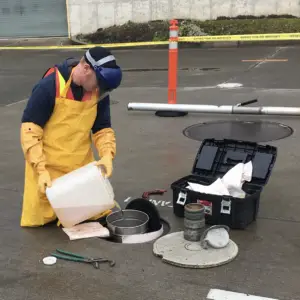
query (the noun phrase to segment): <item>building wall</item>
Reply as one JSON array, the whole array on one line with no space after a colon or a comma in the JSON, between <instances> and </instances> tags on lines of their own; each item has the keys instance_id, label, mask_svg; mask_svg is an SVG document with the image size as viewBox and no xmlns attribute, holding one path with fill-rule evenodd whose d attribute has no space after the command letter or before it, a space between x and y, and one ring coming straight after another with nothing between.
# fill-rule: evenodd
<instances>
[{"instance_id":1,"label":"building wall","mask_svg":"<svg viewBox=\"0 0 300 300\"><path fill-rule=\"evenodd\" d=\"M114 25L120 25L130 20L136 22L146 22L151 20L180 18L187 18L203 20L214 19L219 16L234 17L238 15L251 15L290 14L296 16L300 16L300 0L83 0L68 0L70 28L71 35L74 36L80 33L90 33L95 31L99 28L103 28Z\"/></svg>"},{"instance_id":2,"label":"building wall","mask_svg":"<svg viewBox=\"0 0 300 300\"><path fill-rule=\"evenodd\" d=\"M57 37L64 37L68 36L68 28L66 8L66 0L0 0L0 38L25 38Z\"/></svg>"}]
</instances>

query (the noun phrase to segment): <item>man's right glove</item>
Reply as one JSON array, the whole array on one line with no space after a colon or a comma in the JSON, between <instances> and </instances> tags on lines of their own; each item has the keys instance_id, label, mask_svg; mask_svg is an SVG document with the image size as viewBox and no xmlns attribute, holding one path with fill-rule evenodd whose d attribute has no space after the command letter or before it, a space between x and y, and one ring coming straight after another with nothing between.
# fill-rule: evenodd
<instances>
[{"instance_id":1,"label":"man's right glove","mask_svg":"<svg viewBox=\"0 0 300 300\"><path fill-rule=\"evenodd\" d=\"M45 194L46 188L47 187L51 187L52 185L51 178L49 173L46 169L39 174L38 182L39 188L39 189L41 193Z\"/></svg>"},{"instance_id":2,"label":"man's right glove","mask_svg":"<svg viewBox=\"0 0 300 300\"><path fill-rule=\"evenodd\" d=\"M38 183L39 189L41 193L45 193L46 187L51 187L51 178L49 173L46 168L46 159L43 150L42 142L43 130L41 127L33 123L22 123L21 128L21 144L22 148L25 158L29 163L33 165L33 166L37 172L38 176Z\"/></svg>"},{"instance_id":3,"label":"man's right glove","mask_svg":"<svg viewBox=\"0 0 300 300\"><path fill-rule=\"evenodd\" d=\"M113 157L109 151L108 153L103 155L102 158L95 163L96 166L103 168L102 171L102 175L107 177L108 178L112 176L113 168Z\"/></svg>"}]
</instances>

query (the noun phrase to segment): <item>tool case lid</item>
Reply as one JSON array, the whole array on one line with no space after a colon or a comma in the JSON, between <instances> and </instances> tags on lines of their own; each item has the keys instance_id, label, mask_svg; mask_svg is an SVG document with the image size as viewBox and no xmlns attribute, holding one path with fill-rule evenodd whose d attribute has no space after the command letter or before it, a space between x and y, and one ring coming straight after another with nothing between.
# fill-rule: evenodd
<instances>
[{"instance_id":1,"label":"tool case lid","mask_svg":"<svg viewBox=\"0 0 300 300\"><path fill-rule=\"evenodd\" d=\"M239 163L245 163L252 161L253 168L251 184L262 186L267 184L276 160L277 154L277 148L269 145L260 145L254 142L224 139L225 140L205 139L202 143L198 151L193 167L192 171L194 175L197 175L202 177L213 178L223 177L230 169Z\"/></svg>"}]
</instances>

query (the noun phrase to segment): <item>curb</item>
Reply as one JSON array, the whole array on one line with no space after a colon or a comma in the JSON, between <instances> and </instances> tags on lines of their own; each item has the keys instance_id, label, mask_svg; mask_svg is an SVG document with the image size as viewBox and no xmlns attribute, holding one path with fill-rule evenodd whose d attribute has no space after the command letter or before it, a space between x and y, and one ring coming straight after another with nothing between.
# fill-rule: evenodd
<instances>
[{"instance_id":1,"label":"curb","mask_svg":"<svg viewBox=\"0 0 300 300\"><path fill-rule=\"evenodd\" d=\"M3 47L15 47L22 46L20 47L33 46L40 46L45 45L45 46L49 45L53 46L61 46L72 45L72 41L67 37L48 37L44 38L20 38L6 39L4 38L0 39L0 46Z\"/></svg>"},{"instance_id":2,"label":"curb","mask_svg":"<svg viewBox=\"0 0 300 300\"><path fill-rule=\"evenodd\" d=\"M72 36L71 35L70 40L72 45L86 45L87 43L81 41Z\"/></svg>"},{"instance_id":3,"label":"curb","mask_svg":"<svg viewBox=\"0 0 300 300\"><path fill-rule=\"evenodd\" d=\"M184 42L180 42L179 48L198 48L202 49L225 48L244 48L248 47L271 46L293 46L300 45L300 40L278 40L276 41L247 41L243 42L239 41L235 42L200 42L196 43ZM112 47L109 49L116 50L127 50L150 49L163 49L167 48L167 45L151 45L149 46L144 46L134 47L130 46L126 47ZM88 45L88 43L81 41L74 37L69 38L71 39L73 45Z\"/></svg>"},{"instance_id":4,"label":"curb","mask_svg":"<svg viewBox=\"0 0 300 300\"><path fill-rule=\"evenodd\" d=\"M120 50L118 51L125 50L130 50L147 49L165 49L169 46L167 45L151 45L147 46L141 46L135 47L131 46L125 47L111 47L108 49L115 50ZM70 40L71 40L73 45L79 45L77 46L84 45L88 45L91 43L88 43L81 41L74 37L71 37Z\"/></svg>"},{"instance_id":5,"label":"curb","mask_svg":"<svg viewBox=\"0 0 300 300\"><path fill-rule=\"evenodd\" d=\"M238 42L217 42L219 43L211 42L201 42L197 43L181 42L180 45L181 48L215 48L230 47L234 47L232 48L238 47ZM130 50L143 49L164 49L168 47L168 45L148 45L150 46L145 46L133 47L131 46L125 47L119 48L121 47L112 47L109 49L116 50L122 50L126 49L127 50L132 49ZM75 45L87 45L90 44L77 39L76 37L71 37L72 43Z\"/></svg>"}]
</instances>

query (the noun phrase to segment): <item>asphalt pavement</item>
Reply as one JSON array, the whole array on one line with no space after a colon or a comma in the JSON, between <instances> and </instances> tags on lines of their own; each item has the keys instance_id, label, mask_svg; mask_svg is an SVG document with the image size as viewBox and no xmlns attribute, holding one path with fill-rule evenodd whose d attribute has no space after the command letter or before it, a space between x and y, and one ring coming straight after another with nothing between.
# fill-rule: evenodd
<instances>
[{"instance_id":1,"label":"asphalt pavement","mask_svg":"<svg viewBox=\"0 0 300 300\"><path fill-rule=\"evenodd\" d=\"M21 151L19 133L22 112L34 84L50 66L72 56L81 57L83 50L15 51L0 51L0 141L1 168L0 179L0 195L2 206L0 213L0 237L2 242L0 253L0 299L31 300L140 299L172 300L183 299L195 300L206 299L210 289L220 289L283 300L299 300L300 212L298 184L300 175L299 117L192 114L182 118L158 118L151 112L129 112L126 105L130 102L150 102L163 103L167 102L168 64L168 50L155 50L122 50L114 52L124 70L124 81L120 89L112 93L112 121L117 137L117 153L112 181L117 201L124 207L126 198L140 196L145 191L164 187L168 191L162 196L152 196L163 217L171 223L171 231L183 230L183 221L173 215L171 183L191 172L193 162L200 143L185 137L182 132L186 127L196 123L217 120L265 120L283 123L295 129L293 135L285 139L267 142L279 148L277 160L269 182L262 193L258 217L246 230L233 230L229 234L239 247L239 255L233 262L220 267L201 270L183 269L164 263L152 254L152 243L131 245L118 244L98 239L70 241L65 233L55 226L27 229L19 228L24 178L24 159ZM298 76L300 52L298 47L252 47L248 48L212 49L190 49L180 50L178 80L178 103L199 104L235 104L257 97L261 106L300 106L299 76ZM87 265L61 261L54 266L44 266L41 260L57 248L98 257L109 257L117 260L114 269L105 264L98 271ZM240 89L220 89L218 83L242 83ZM254 61L268 58L271 61Z\"/></svg>"}]
</instances>

